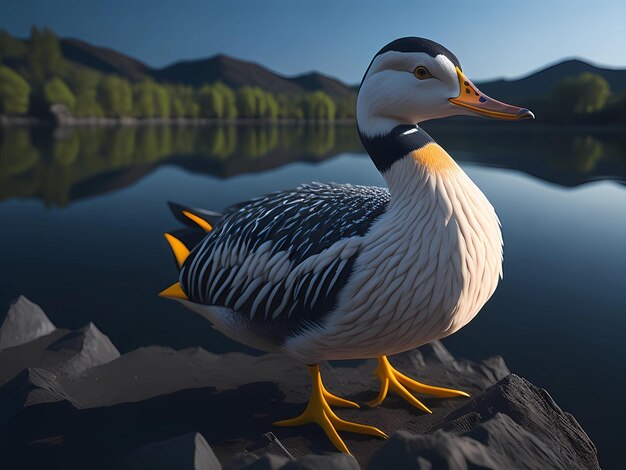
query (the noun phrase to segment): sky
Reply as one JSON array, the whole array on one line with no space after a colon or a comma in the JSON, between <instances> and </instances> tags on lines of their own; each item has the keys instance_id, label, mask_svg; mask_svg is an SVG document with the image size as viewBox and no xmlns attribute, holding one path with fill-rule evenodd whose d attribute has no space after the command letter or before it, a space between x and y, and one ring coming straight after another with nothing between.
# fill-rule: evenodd
<instances>
[{"instance_id":1,"label":"sky","mask_svg":"<svg viewBox=\"0 0 626 470\"><path fill-rule=\"evenodd\" d=\"M577 57L602 66L626 67L626 1L536 0L515 1L507 0L438 1L304 0L190 0L165 1L143 0L0 0L0 28L20 37L28 37L31 25L48 26L62 37L80 38L96 45L109 47L137 58L157 68L181 60L207 57L221 53L262 64L284 75L294 75L315 70L351 83L359 82L373 55L388 42L403 36L420 36L435 40L455 53L470 78L480 80L502 77L516 78L565 58Z\"/></svg>"}]
</instances>

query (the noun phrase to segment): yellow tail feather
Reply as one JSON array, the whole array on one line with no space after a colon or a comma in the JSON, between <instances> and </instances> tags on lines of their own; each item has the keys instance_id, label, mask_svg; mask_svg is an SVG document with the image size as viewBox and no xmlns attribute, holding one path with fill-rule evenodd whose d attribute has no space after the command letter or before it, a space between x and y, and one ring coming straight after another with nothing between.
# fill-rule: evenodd
<instances>
[{"instance_id":1,"label":"yellow tail feather","mask_svg":"<svg viewBox=\"0 0 626 470\"><path fill-rule=\"evenodd\" d=\"M159 297L165 297L177 299L189 300L188 298L182 289L179 282L177 282L159 293Z\"/></svg>"},{"instance_id":2,"label":"yellow tail feather","mask_svg":"<svg viewBox=\"0 0 626 470\"><path fill-rule=\"evenodd\" d=\"M213 228L211 224L205 220L188 211L187 211L182 210L182 214L195 223L206 232L209 232L213 230Z\"/></svg>"},{"instance_id":3,"label":"yellow tail feather","mask_svg":"<svg viewBox=\"0 0 626 470\"><path fill-rule=\"evenodd\" d=\"M172 250L177 261L178 267L180 268L189 255L189 251L185 245L179 240L175 237L168 233L165 233L164 235L168 242Z\"/></svg>"}]
</instances>

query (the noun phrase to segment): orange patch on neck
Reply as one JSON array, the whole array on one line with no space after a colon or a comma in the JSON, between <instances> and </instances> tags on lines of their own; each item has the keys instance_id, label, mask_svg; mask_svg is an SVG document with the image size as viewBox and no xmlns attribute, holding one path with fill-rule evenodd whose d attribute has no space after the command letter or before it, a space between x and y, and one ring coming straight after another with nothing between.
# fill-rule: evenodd
<instances>
[{"instance_id":1,"label":"orange patch on neck","mask_svg":"<svg viewBox=\"0 0 626 470\"><path fill-rule=\"evenodd\" d=\"M446 170L456 169L459 167L456 163L444 149L436 143L432 142L427 144L419 149L415 150L411 153L415 161L430 171L435 172L440 172Z\"/></svg>"}]
</instances>

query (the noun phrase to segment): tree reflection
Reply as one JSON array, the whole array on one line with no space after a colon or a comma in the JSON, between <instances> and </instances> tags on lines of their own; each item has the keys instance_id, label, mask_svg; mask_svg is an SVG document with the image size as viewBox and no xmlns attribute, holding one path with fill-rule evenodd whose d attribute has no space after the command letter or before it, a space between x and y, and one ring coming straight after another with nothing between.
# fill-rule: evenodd
<instances>
[{"instance_id":1,"label":"tree reflection","mask_svg":"<svg viewBox=\"0 0 626 470\"><path fill-rule=\"evenodd\" d=\"M13 176L18 175L32 168L39 161L39 152L33 145L29 129L20 128L1 133L0 148L0 182Z\"/></svg>"},{"instance_id":2,"label":"tree reflection","mask_svg":"<svg viewBox=\"0 0 626 470\"><path fill-rule=\"evenodd\" d=\"M250 126L220 125L207 127L138 126L118 127L71 128L50 132L39 132L40 136L36 139L29 128L4 129L0 135L0 198L25 197L41 197L47 206L63 206L70 202L72 187L100 175L139 166L164 162L171 159L183 165L199 166L201 171L208 171L218 176L259 171L302 159L329 157L341 151L358 151L360 146L355 133L339 132L345 141L337 148L335 126Z\"/></svg>"},{"instance_id":3,"label":"tree reflection","mask_svg":"<svg viewBox=\"0 0 626 470\"><path fill-rule=\"evenodd\" d=\"M156 165L166 162L177 164L191 171L227 177L247 172L265 171L295 161L320 161L341 153L364 153L354 126L321 125L311 126L300 125L284 126L245 126L223 125L207 127L146 126L77 128L61 129L56 131L24 128L11 128L0 131L0 200L19 197L40 197L47 206L64 206L72 200L72 189L80 185L82 196L94 194L101 190L90 182L133 169L148 172ZM466 158L458 149L469 150L472 156L469 160L491 165L512 167L549 180L568 185L592 179L608 174L626 180L626 143L622 140L583 134L506 135L495 132L489 132L489 139L482 139L474 135L433 132L440 142L462 161Z\"/></svg>"},{"instance_id":4,"label":"tree reflection","mask_svg":"<svg viewBox=\"0 0 626 470\"><path fill-rule=\"evenodd\" d=\"M589 135L582 137L576 137L572 143L572 151L571 166L581 172L588 173L593 170L597 163L603 157L603 146L602 142Z\"/></svg>"}]
</instances>

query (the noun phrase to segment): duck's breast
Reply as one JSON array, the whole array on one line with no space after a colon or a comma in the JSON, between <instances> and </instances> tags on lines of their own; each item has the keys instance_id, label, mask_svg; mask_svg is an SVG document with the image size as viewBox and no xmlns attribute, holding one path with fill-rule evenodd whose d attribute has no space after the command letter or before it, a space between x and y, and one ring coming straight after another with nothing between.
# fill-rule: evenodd
<instances>
[{"instance_id":1,"label":"duck's breast","mask_svg":"<svg viewBox=\"0 0 626 470\"><path fill-rule=\"evenodd\" d=\"M403 176L417 178L416 186L406 197L393 199L387 212L379 218L365 237L350 280L339 297L337 308L329 317L324 327L292 339L286 346L292 354L312 360L374 357L404 351L452 334L470 321L494 292L502 271L502 240L499 222L492 205L465 173L457 166L448 171L432 173L422 169L418 175Z\"/></svg>"}]
</instances>

